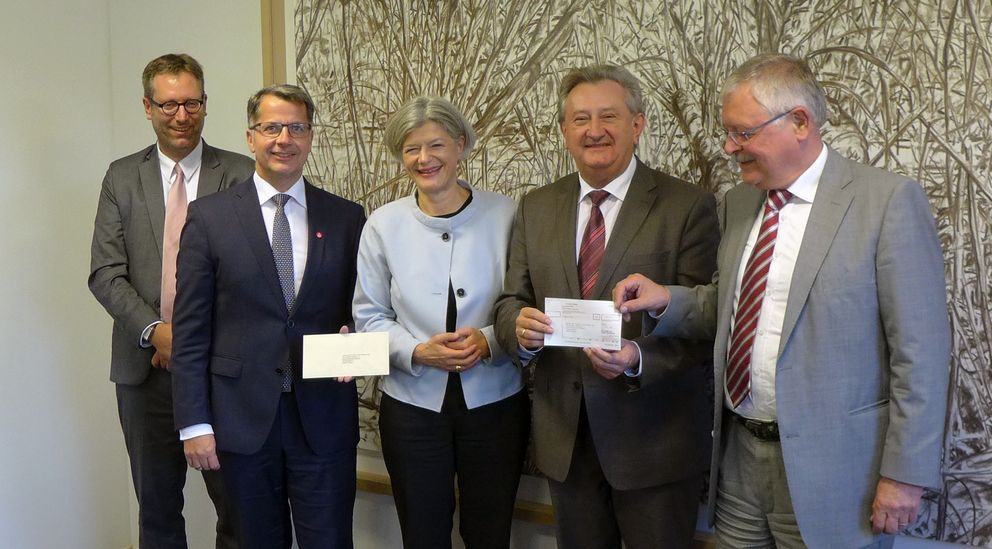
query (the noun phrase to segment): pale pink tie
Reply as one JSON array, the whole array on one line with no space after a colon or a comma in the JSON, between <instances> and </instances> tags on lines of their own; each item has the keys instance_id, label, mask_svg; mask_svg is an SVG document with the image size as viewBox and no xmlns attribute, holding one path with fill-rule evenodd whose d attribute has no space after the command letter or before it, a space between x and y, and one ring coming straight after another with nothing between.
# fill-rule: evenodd
<instances>
[{"instance_id":1,"label":"pale pink tie","mask_svg":"<svg viewBox=\"0 0 992 549\"><path fill-rule=\"evenodd\" d=\"M163 322L172 323L173 308L176 295L176 264L181 232L186 221L187 209L187 197L184 174L178 162L174 170L175 178L169 190L166 204L163 249L162 281L161 298L161 315Z\"/></svg>"},{"instance_id":2,"label":"pale pink tie","mask_svg":"<svg viewBox=\"0 0 992 549\"><path fill-rule=\"evenodd\" d=\"M734 408L738 407L750 392L750 368L754 337L766 287L768 273L773 254L777 236L779 212L792 196L790 192L782 190L771 190L768 195L765 205L763 218L758 237L746 266L741 285L730 344L726 374L726 389Z\"/></svg>"}]
</instances>

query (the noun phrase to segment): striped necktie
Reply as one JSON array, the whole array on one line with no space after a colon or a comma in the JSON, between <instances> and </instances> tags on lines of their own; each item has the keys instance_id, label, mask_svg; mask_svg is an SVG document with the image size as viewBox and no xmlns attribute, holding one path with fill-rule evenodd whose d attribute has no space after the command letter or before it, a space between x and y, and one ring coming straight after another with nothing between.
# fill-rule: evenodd
<instances>
[{"instance_id":1,"label":"striped necktie","mask_svg":"<svg viewBox=\"0 0 992 549\"><path fill-rule=\"evenodd\" d=\"M774 250L777 235L779 212L792 196L790 192L782 190L773 190L768 193L758 237L746 266L741 285L730 344L726 374L726 389L734 408L738 407L745 399L750 392L750 368L754 337L766 287L768 273Z\"/></svg>"},{"instance_id":2,"label":"striped necktie","mask_svg":"<svg viewBox=\"0 0 992 549\"><path fill-rule=\"evenodd\" d=\"M585 228L580 248L578 262L580 293L582 299L587 299L591 294L598 280L599 274L599 269L605 250L605 225L600 206L610 194L606 191L598 190L588 193L592 203L590 217Z\"/></svg>"}]
</instances>

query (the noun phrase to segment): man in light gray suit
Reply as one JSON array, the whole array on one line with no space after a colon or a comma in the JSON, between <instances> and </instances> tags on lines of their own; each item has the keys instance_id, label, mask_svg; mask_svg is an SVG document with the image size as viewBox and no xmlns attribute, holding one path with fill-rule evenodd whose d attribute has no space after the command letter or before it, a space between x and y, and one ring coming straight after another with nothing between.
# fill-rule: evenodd
<instances>
[{"instance_id":1,"label":"man in light gray suit","mask_svg":"<svg viewBox=\"0 0 992 549\"><path fill-rule=\"evenodd\" d=\"M805 61L776 53L749 59L730 76L723 89L722 122L727 131L723 149L739 164L743 183L727 193L723 202L723 237L718 257L718 273L711 284L695 287L661 286L638 274L616 285L613 297L622 312L651 311L657 335L715 338L715 419L709 507L720 547L778 547L847 548L889 545L891 536L916 521L923 488L938 486L950 343L941 248L923 188L909 179L843 158L821 142L820 128L827 116L825 95Z\"/></svg>"},{"instance_id":2,"label":"man in light gray suit","mask_svg":"<svg viewBox=\"0 0 992 549\"><path fill-rule=\"evenodd\" d=\"M158 143L111 163L103 182L94 227L89 288L113 318L111 379L116 385L119 414L139 506L139 533L141 549L185 549L187 545L182 508L187 466L182 444L173 423L171 381L169 372L172 344L172 325L164 320L163 309L172 307L162 303L163 271L163 240L168 237L166 226L166 197L182 184L182 201L209 194L250 177L255 163L248 157L211 147L200 139L207 110L202 68L196 60L185 54L167 54L150 61L142 73L144 111L156 134ZM206 487L218 513L217 548L237 548L229 509L224 505L219 472L203 471ZM171 272L173 288L175 272L173 262ZM185 216L183 203L179 226Z\"/></svg>"},{"instance_id":3,"label":"man in light gray suit","mask_svg":"<svg viewBox=\"0 0 992 549\"><path fill-rule=\"evenodd\" d=\"M682 549L691 545L709 447L709 432L705 382L709 369L707 344L654 337L642 332L640 317L622 325L622 350L614 352L568 347L543 347L544 335L552 331L551 319L542 312L546 298L609 299L612 286L628 274L642 270L667 283L689 285L705 283L714 273L719 235L713 195L646 166L633 153L646 123L640 84L632 74L617 66L597 65L573 69L563 79L560 90L559 120L566 146L579 170L524 196L514 220L504 291L495 307L497 340L519 362L533 365L533 433L537 466L548 476L560 548L620 549L621 541L629 549Z\"/></svg>"}]
</instances>

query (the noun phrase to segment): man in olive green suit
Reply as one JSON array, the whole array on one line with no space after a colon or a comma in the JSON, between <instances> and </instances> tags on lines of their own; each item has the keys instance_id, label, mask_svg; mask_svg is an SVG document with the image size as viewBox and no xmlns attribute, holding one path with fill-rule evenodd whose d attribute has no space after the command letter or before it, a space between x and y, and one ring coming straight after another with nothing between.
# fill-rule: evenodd
<instances>
[{"instance_id":1,"label":"man in olive green suit","mask_svg":"<svg viewBox=\"0 0 992 549\"><path fill-rule=\"evenodd\" d=\"M496 306L496 331L500 345L534 368L533 401L533 432L537 465L549 478L560 548L619 549L622 541L628 549L689 547L694 533L703 473L708 457L709 430L704 378L708 373L707 345L652 337L642 333L639 318L623 325L621 351L544 346L544 335L551 331L551 321L542 311L546 298L609 299L612 285L632 272L645 271L669 283L691 285L707 282L713 273L719 235L713 195L648 167L634 157L634 150L645 123L640 84L627 70L605 64L573 70L562 80L560 122L566 145L579 171L528 194L520 202L513 229L504 292Z\"/></svg>"}]
</instances>

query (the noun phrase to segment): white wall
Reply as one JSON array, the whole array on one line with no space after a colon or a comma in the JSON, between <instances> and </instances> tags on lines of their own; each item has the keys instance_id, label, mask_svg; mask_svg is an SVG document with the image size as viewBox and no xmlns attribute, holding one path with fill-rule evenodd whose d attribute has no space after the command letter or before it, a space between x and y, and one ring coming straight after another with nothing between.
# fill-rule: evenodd
<instances>
[{"instance_id":1,"label":"white wall","mask_svg":"<svg viewBox=\"0 0 992 549\"><path fill-rule=\"evenodd\" d=\"M3 266L0 270L0 349L4 379L0 386L0 543L5 547L46 549L68 547L84 549L119 549L129 545L126 462L120 439L113 388L108 380L109 322L86 288L93 215L102 174L111 155L112 115L107 3L82 0L40 0L32 2L5 2L0 43L3 71L0 161L4 219L0 250Z\"/></svg>"},{"instance_id":2,"label":"white wall","mask_svg":"<svg viewBox=\"0 0 992 549\"><path fill-rule=\"evenodd\" d=\"M0 546L24 549L122 549L136 542L127 465L109 373L110 319L86 289L92 223L102 177L109 161L153 142L154 137L141 109L140 71L149 59L167 51L188 51L206 65L209 100L205 135L212 144L244 152L244 107L247 97L261 85L260 10L257 3L240 1L172 2L105 0L36 0L32 2L5 2L0 45L3 67L0 167L4 203L4 235L0 239L0 301L0 348L4 378L0 388L0 530ZM191 547L208 547L212 521L200 481L191 488Z\"/></svg>"},{"instance_id":3,"label":"white wall","mask_svg":"<svg viewBox=\"0 0 992 549\"><path fill-rule=\"evenodd\" d=\"M165 3L153 0L109 0L110 9L109 26L111 81L113 104L114 154L121 156L153 142L154 134L142 111L140 74L145 64L157 55L168 52L185 52L197 59L204 67L205 89L208 96L204 138L212 145L250 155L245 142L247 98L262 86L261 47L261 9L258 1L234 0L175 0Z\"/></svg>"}]
</instances>

